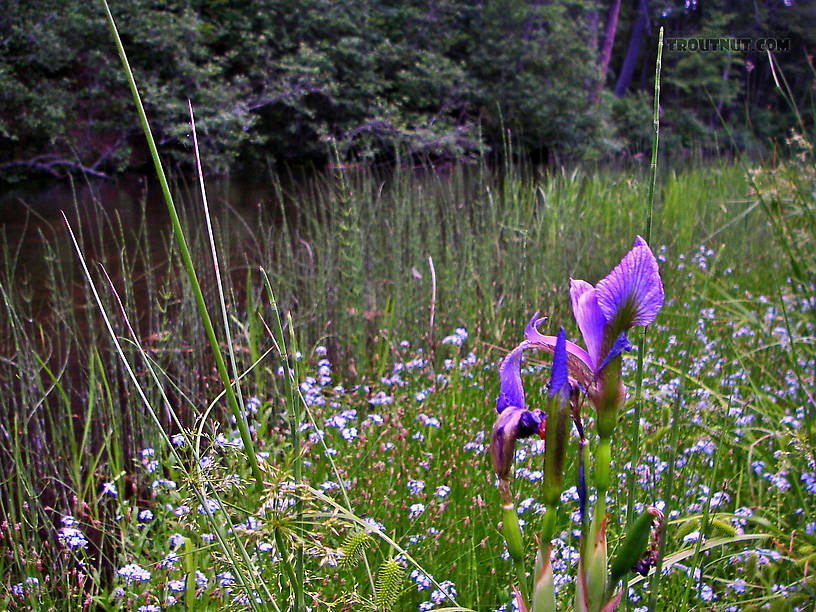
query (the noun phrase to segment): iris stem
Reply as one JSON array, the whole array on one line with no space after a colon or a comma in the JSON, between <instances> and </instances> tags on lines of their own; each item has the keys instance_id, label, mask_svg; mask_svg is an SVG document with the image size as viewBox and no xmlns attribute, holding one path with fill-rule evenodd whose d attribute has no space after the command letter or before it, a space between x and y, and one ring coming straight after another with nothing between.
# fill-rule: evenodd
<instances>
[{"instance_id":1,"label":"iris stem","mask_svg":"<svg viewBox=\"0 0 816 612\"><path fill-rule=\"evenodd\" d=\"M520 590L526 606L530 601L530 593L524 565L524 546L517 513L515 506L512 502L502 504L502 530L510 557L516 572Z\"/></svg>"},{"instance_id":2,"label":"iris stem","mask_svg":"<svg viewBox=\"0 0 816 612\"><path fill-rule=\"evenodd\" d=\"M601 437L595 451L595 485L599 492L599 500L601 490L606 491L609 486L609 478L611 462L611 439L608 437Z\"/></svg>"},{"instance_id":3,"label":"iris stem","mask_svg":"<svg viewBox=\"0 0 816 612\"><path fill-rule=\"evenodd\" d=\"M543 518L542 535L542 542L545 546L551 543L555 529L558 506L554 505L552 506L548 506Z\"/></svg>"},{"instance_id":4,"label":"iris stem","mask_svg":"<svg viewBox=\"0 0 816 612\"><path fill-rule=\"evenodd\" d=\"M526 575L526 572L523 559L520 561L514 561L514 565L516 572L519 586L525 606L529 609L532 603L529 586Z\"/></svg>"}]
</instances>

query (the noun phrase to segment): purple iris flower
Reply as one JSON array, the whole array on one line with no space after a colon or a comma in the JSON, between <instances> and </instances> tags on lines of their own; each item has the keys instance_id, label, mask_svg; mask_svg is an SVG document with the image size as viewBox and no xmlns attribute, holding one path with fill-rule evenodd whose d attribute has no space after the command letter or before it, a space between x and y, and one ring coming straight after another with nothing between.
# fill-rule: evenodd
<instances>
[{"instance_id":1,"label":"purple iris flower","mask_svg":"<svg viewBox=\"0 0 816 612\"><path fill-rule=\"evenodd\" d=\"M653 322L664 301L664 293L656 259L645 240L638 235L633 247L621 260L610 273L594 286L583 280L571 279L570 294L574 315L586 346L586 350L570 342L566 343L570 373L587 388L593 383L609 361L631 347L625 333L634 326L648 325ZM524 334L531 344L553 352L557 337L542 335L536 328L544 319L537 319L537 312L528 324Z\"/></svg>"}]
</instances>

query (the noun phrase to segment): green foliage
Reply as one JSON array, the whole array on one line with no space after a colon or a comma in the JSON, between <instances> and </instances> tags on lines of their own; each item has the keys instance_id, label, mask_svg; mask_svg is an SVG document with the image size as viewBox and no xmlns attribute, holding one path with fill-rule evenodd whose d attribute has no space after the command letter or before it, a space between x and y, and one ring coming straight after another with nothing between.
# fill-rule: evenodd
<instances>
[{"instance_id":1,"label":"green foliage","mask_svg":"<svg viewBox=\"0 0 816 612\"><path fill-rule=\"evenodd\" d=\"M326 4L317 0L207 0L200 2L134 0L114 3L113 9L163 153L172 164L187 165L191 156L186 102L190 98L196 111L202 156L209 171L222 172L239 167L263 169L271 162L326 162L334 159L334 146L345 161L466 158L503 150L510 133L514 152L541 160L600 159L623 152L638 154L648 122L638 122L642 105L638 93L615 102L605 95L594 104L589 93L599 70L591 24L600 16L594 3L583 0L558 0L546 3L449 1L441 3L342 0ZM57 15L51 2L9 0L0 19L0 166L4 181L18 180L31 171L60 176L69 171L108 173L144 165L147 157L98 5L66 0ZM752 150L786 134L794 120L790 110L771 95L772 78L766 56L756 53L665 53L664 136L667 151L717 151L725 146ZM773 10L768 2L743 11L737 6L725 10L703 4L650 3L652 35L644 41L632 90L650 90L656 25L666 25L668 37L729 36L790 38L792 51L777 55L800 104L809 104L811 75L801 52L816 40L816 28L798 3ZM610 80L621 63L635 12L624 2L610 68ZM736 138L730 142L720 137L720 113Z\"/></svg>"},{"instance_id":2,"label":"green foliage","mask_svg":"<svg viewBox=\"0 0 816 612\"><path fill-rule=\"evenodd\" d=\"M344 158L354 160L411 156L446 158L476 155L503 142L507 128L517 134L524 153L578 157L595 145L599 121L583 90L595 69L592 57L573 28L585 17L584 0L562 0L544 5L489 3L483 6L459 0L430 8L423 3L286 1L256 0L250 4L228 0L195 3L135 1L112 6L162 152L176 165L190 159L187 99L191 100L196 112L203 159L210 169L220 173L241 163L263 167L270 161L325 160L330 156L327 140L335 142ZM101 173L142 165L147 158L98 6L77 0L63 2L58 19L49 3L14 0L6 5L0 27L0 101L5 111L0 122L0 168L8 181L31 169L57 175L73 169Z\"/></svg>"}]
</instances>

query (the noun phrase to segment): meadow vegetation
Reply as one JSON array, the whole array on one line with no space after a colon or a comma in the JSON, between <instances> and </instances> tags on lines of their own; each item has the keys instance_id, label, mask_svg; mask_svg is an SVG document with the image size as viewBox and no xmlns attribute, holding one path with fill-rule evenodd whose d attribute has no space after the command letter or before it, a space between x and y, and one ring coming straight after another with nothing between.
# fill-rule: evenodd
<instances>
[{"instance_id":1,"label":"meadow vegetation","mask_svg":"<svg viewBox=\"0 0 816 612\"><path fill-rule=\"evenodd\" d=\"M538 330L579 339L567 292L571 276L595 282L630 248L637 234L650 234L666 298L649 330L629 338L643 349L643 364L629 352L622 362L627 395L617 423L607 500L619 510L606 528L613 553L636 513L649 504L665 512L665 551L646 577L625 570L622 609L807 610L816 596L810 563L816 556L816 407L813 400L816 166L806 129L790 138L788 159L740 164L709 160L660 168L655 210L649 211L650 177L644 168L540 168L524 164L453 163L441 170L334 166L295 187L268 169L277 197L249 211L209 205L203 185L167 184L145 123L169 212L123 216L95 201L91 216L78 204L56 225L33 216L23 236L1 234L0 493L0 603L8 609L103 610L512 610L511 564L501 531L500 494L487 451L499 392L498 366L537 309L550 318ZM576 588L579 468L568 460L551 564L558 604L566 610ZM541 502L543 442L534 439L515 447L513 476L518 519L526 535L539 531L547 509ZM520 364L529 407L544 408L549 362L528 357ZM42 243L43 257L35 269L21 254L30 234Z\"/></svg>"},{"instance_id":2,"label":"meadow vegetation","mask_svg":"<svg viewBox=\"0 0 816 612\"><path fill-rule=\"evenodd\" d=\"M639 170L549 171L456 166L445 172L330 172L284 198L282 211L260 208L250 220L227 208L214 216L230 338L246 414L266 486L256 492L237 430L222 397L191 292L168 231L145 218L130 228L102 212L100 228L74 227L87 260L105 266L136 335L132 336L100 266L90 271L136 381L131 381L101 324L90 294L64 241L41 229L47 255L46 297L33 298L28 269L13 258L19 243L4 237L3 484L4 604L15 608L192 609L247 607L288 609L300 597L310 609L346 602L354 608L454 606L483 610L509 605L509 564L499 530L497 490L485 451L498 390L497 364L537 308L577 336L566 293L568 277L599 278L643 226L648 176ZM657 602L684 597L695 607L793 606L814 596L806 564L814 551L813 376L810 242L813 164L806 154L774 167L743 168L723 163L662 172L652 241L666 289L666 305L649 331L644 370L640 450L632 468L628 442L615 443L613 469L619 476L609 495L623 507L633 477L640 503L665 503L667 461L675 464L673 510L667 519L669 563ZM540 442L518 449L516 471L520 517L534 529L543 507L535 500L541 474ZM576 545L567 515L558 527L555 568L563 598L570 592ZM201 277L210 269L200 215L188 202L183 217ZM531 405L544 401L544 363L524 361L525 383ZM630 610L643 606L647 597L641 582L630 589ZM204 283L211 309L219 304L212 282ZM667 447L672 426L680 430L676 449ZM628 430L631 411L621 415L619 429ZM678 424L671 420L673 403L682 407ZM611 525L610 543L623 526Z\"/></svg>"}]
</instances>

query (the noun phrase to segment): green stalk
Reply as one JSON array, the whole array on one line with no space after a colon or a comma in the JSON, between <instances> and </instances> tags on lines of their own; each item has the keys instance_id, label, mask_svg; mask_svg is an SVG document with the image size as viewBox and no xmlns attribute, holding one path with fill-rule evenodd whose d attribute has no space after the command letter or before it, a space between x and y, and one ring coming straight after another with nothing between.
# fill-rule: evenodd
<instances>
[{"instance_id":1,"label":"green stalk","mask_svg":"<svg viewBox=\"0 0 816 612\"><path fill-rule=\"evenodd\" d=\"M555 526L557 517L558 507L557 505L551 506L548 505L542 521L542 541L546 547L546 545L550 544L555 530Z\"/></svg>"},{"instance_id":2,"label":"green stalk","mask_svg":"<svg viewBox=\"0 0 816 612\"><path fill-rule=\"evenodd\" d=\"M291 399L290 404L292 419L291 427L293 440L294 464L294 478L297 483L302 483L302 464L300 432L301 412L301 405L296 395L297 385L300 378L297 360L293 360L294 377L290 386ZM295 555L296 561L296 574L297 580L295 584L296 600L295 612L305 611L305 600L303 587L304 583L304 550L302 544L298 544ZM294 330L294 323L290 312L287 312L287 324L289 328L290 346L293 356L297 348ZM296 512L298 525L302 524L303 512L303 502L299 495L296 504Z\"/></svg>"},{"instance_id":3,"label":"green stalk","mask_svg":"<svg viewBox=\"0 0 816 612\"><path fill-rule=\"evenodd\" d=\"M634 518L636 474L635 469L640 452L640 421L643 405L642 391L643 367L648 328L643 328L638 344L637 365L635 384L634 413L630 425L628 439L631 440L630 467L627 478L627 499L626 526L631 525ZM654 129L650 173L649 189L645 236L647 243L651 244L651 232L653 216L659 141L659 104L661 69L662 65L663 27L660 27L655 72L653 124ZM627 589L626 602L627 609L629 602Z\"/></svg>"},{"instance_id":4,"label":"green stalk","mask_svg":"<svg viewBox=\"0 0 816 612\"><path fill-rule=\"evenodd\" d=\"M263 488L263 478L258 465L249 429L236 398L223 356L220 351L213 327L183 232L167 181L134 77L116 26L106 0L102 0L108 23L124 68L155 168L171 221L179 250L188 276L203 325L214 356L218 372L226 391L228 407L235 418L244 447L244 453L250 466L255 482L256 491L260 492Z\"/></svg>"},{"instance_id":5,"label":"green stalk","mask_svg":"<svg viewBox=\"0 0 816 612\"><path fill-rule=\"evenodd\" d=\"M510 498L508 488L503 489L502 518L502 531L510 557L517 575L520 591L525 604L529 608L531 602L529 586L526 576L526 570L524 564L524 546L516 509L514 504Z\"/></svg>"},{"instance_id":6,"label":"green stalk","mask_svg":"<svg viewBox=\"0 0 816 612\"><path fill-rule=\"evenodd\" d=\"M650 173L649 194L648 198L649 204L649 208L646 223L646 235L645 237L648 243L651 238L651 232L655 189L658 152L659 142L659 108L660 86L661 73L662 65L663 27L660 27L659 34L657 56L655 70L655 86L653 116L653 146L650 167Z\"/></svg>"}]
</instances>

